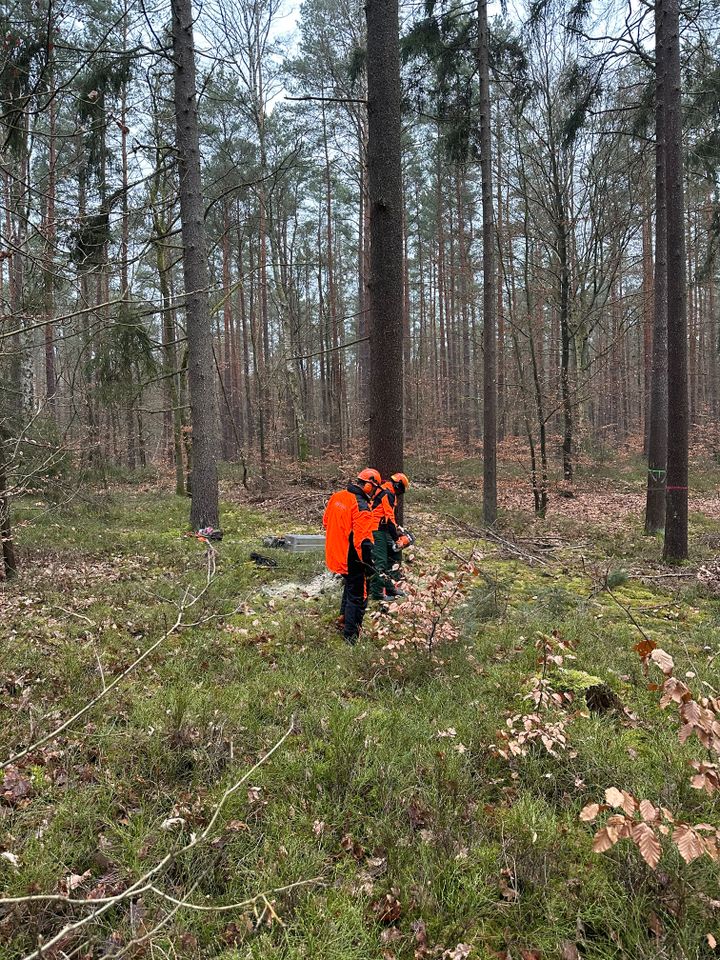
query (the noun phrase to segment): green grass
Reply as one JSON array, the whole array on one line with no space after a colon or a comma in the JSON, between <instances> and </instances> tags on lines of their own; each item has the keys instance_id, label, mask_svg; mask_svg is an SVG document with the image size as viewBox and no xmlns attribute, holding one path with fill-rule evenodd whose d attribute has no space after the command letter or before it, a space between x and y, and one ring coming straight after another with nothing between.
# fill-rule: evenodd
<instances>
[{"instance_id":1,"label":"green grass","mask_svg":"<svg viewBox=\"0 0 720 960\"><path fill-rule=\"evenodd\" d=\"M718 823L718 805L689 787L687 760L701 755L695 744L679 745L673 711L661 712L632 649L638 634L615 602L575 564L563 567L562 557L547 570L503 559L484 543L483 579L458 613L462 639L439 652L442 663L410 657L399 669L385 670L373 641L349 649L332 630L338 597L269 599L261 588L275 582L310 580L322 567L321 557L277 554L278 568L260 571L247 557L283 519L227 504L216 579L188 618L215 617L173 635L87 719L20 765L32 789L20 803L1 806L3 847L19 858L19 868L0 858L0 880L7 896L59 891L63 878L91 871L78 893L135 879L205 826L224 790L276 742L295 716L297 731L227 803L208 842L168 865L157 885L172 896L191 890L193 903L230 904L297 881L320 877L323 883L269 896L279 920L269 923L264 903L227 913L180 911L152 938L155 956L351 960L412 959L417 945L411 924L423 919L434 957L462 942L473 945L472 958L521 957L523 950L560 958L564 943L577 943L582 958L709 958L705 935L718 932L710 900L720 899L717 871L706 859L687 866L670 850L655 874L627 843L602 856L591 853L592 829L577 820L580 809L616 784L692 820ZM184 536L188 501L165 494L119 489L57 511L27 503L15 514L25 576L1 594L0 663L6 687L0 706L0 756L6 756L71 713L100 690L99 659L108 680L164 632L184 589L202 590L207 570L201 545ZM509 763L491 750L508 714L531 710L524 696L537 669L536 632L556 630L576 646L569 667L598 676L612 687L636 720L615 714L578 716L567 726L571 749L554 757L539 749ZM675 658L679 673L694 670L694 684L715 682L716 602L690 593L683 597L619 578L612 591ZM119 906L62 949L107 956L111 939L122 945L169 914L167 904L147 893L135 907ZM32 902L0 915L0 958L19 958L82 910ZM615 571L617 556L641 557L648 541L634 529L599 545L589 563ZM388 892L400 902L397 935L379 922L373 904ZM408 510L437 506L429 490L410 496ZM448 544L437 539L424 545L438 559ZM185 822L161 829L171 816Z\"/></svg>"}]
</instances>

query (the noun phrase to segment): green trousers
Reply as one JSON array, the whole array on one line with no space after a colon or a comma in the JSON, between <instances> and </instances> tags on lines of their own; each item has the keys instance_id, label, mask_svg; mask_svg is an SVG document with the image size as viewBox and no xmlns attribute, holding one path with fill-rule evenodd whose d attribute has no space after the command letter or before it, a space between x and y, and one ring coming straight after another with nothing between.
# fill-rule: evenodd
<instances>
[{"instance_id":1,"label":"green trousers","mask_svg":"<svg viewBox=\"0 0 720 960\"><path fill-rule=\"evenodd\" d=\"M382 599L386 588L392 589L397 578L397 572L392 570L400 558L392 546L393 542L389 534L381 529L374 531L373 558L376 573L371 582L371 597L376 600Z\"/></svg>"}]
</instances>

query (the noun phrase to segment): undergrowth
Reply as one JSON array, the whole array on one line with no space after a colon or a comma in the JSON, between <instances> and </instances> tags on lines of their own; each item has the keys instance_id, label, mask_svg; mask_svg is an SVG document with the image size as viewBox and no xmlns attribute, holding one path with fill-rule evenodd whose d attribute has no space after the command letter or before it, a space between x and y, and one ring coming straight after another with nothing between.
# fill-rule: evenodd
<instances>
[{"instance_id":1,"label":"undergrowth","mask_svg":"<svg viewBox=\"0 0 720 960\"><path fill-rule=\"evenodd\" d=\"M215 577L186 621L204 621L175 632L82 721L9 768L0 784L0 879L5 897L69 893L76 898L111 896L205 830L224 792L294 725L280 749L226 802L207 840L173 858L155 882L160 893L209 908L255 900L226 912L178 908L152 890L122 902L46 955L260 958L351 960L447 958L710 958L720 892L716 865L705 856L688 865L670 849L655 872L632 845L593 854L593 830L578 815L613 783L690 821L719 824L717 801L689 786L688 763L701 757L696 742L683 743L644 676L630 613L698 684L714 684L718 651L714 601L696 590L672 591L660 581L645 583L625 572L650 548L636 530L597 544L584 565L560 548L532 566L460 531L425 537L415 563L452 571L475 549L477 572L455 604L444 642L387 660L388 636L369 630L357 648L348 648L334 631L338 592L273 598L264 585L309 581L322 571L322 558L271 552L278 566L260 569L249 558L265 534L281 530L281 518L233 503L225 509ZM24 577L2 593L0 761L35 739L78 709L169 628L185 589L200 594L208 576L203 546L184 535L187 502L156 491L120 490L56 511L28 502L16 514ZM53 901L27 901L0 908L0 958L24 957L88 909ZM568 745L550 752L539 737L524 753L501 755L499 732L537 709L537 682L564 693L552 706ZM583 676L601 680L616 698L608 709L592 710L583 699ZM548 654L538 636L562 640L562 666ZM407 510L429 510L435 502L426 491L415 492Z\"/></svg>"}]
</instances>

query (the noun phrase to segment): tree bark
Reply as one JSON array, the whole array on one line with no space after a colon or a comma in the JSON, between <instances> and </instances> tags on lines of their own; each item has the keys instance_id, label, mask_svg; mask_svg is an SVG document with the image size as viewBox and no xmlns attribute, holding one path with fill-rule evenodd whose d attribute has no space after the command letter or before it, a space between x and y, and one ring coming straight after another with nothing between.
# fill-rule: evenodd
<instances>
[{"instance_id":1,"label":"tree bark","mask_svg":"<svg viewBox=\"0 0 720 960\"><path fill-rule=\"evenodd\" d=\"M368 97L368 154L370 218L370 391L369 453L371 465L387 477L403 468L403 255L401 145L401 105L398 0L366 0Z\"/></svg>"},{"instance_id":2,"label":"tree bark","mask_svg":"<svg viewBox=\"0 0 720 960\"><path fill-rule=\"evenodd\" d=\"M655 107L655 265L653 299L653 328L650 418L648 437L648 471L645 524L645 534L655 534L662 530L665 523L665 493L667 458L668 420L668 389L667 374L668 352L667 305L667 223L665 161L665 76L663 30L663 12L659 0L655 9L655 48L656 54Z\"/></svg>"},{"instance_id":3,"label":"tree bark","mask_svg":"<svg viewBox=\"0 0 720 960\"><path fill-rule=\"evenodd\" d=\"M17 565L11 528L9 501L7 494L7 469L6 446L7 439L3 430L0 428L0 539L2 543L3 572L6 579L11 579L17 574Z\"/></svg>"},{"instance_id":4,"label":"tree bark","mask_svg":"<svg viewBox=\"0 0 720 960\"><path fill-rule=\"evenodd\" d=\"M661 7L663 18L665 133L665 166L667 197L667 315L668 341L668 421L666 510L664 559L680 560L688 557L688 446L689 418L688 401L686 276L682 139L681 79L678 0L656 0Z\"/></svg>"},{"instance_id":5,"label":"tree bark","mask_svg":"<svg viewBox=\"0 0 720 960\"><path fill-rule=\"evenodd\" d=\"M477 10L478 26L478 43L477 54L480 94L480 151L482 190L483 224L483 393L484 400L483 421L483 516L486 524L495 525L497 518L497 359L496 298L494 203L492 185L492 158L489 61L489 39L487 15L487 0L478 0Z\"/></svg>"},{"instance_id":6,"label":"tree bark","mask_svg":"<svg viewBox=\"0 0 720 960\"><path fill-rule=\"evenodd\" d=\"M209 306L209 276L205 234L199 145L192 9L190 0L172 0L172 25L174 69L176 135L180 180L179 189L187 329L188 363L192 431L192 494L190 522L194 529L219 525L217 460L218 444L218 419L215 377L212 347L212 330Z\"/></svg>"}]
</instances>

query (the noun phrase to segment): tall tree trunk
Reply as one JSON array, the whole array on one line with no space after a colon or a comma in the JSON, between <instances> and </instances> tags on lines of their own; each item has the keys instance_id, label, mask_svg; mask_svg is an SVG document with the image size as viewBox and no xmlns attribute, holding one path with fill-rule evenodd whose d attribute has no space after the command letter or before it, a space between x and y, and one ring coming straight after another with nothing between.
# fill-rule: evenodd
<instances>
[{"instance_id":1,"label":"tall tree trunk","mask_svg":"<svg viewBox=\"0 0 720 960\"><path fill-rule=\"evenodd\" d=\"M485 523L492 525L497 521L497 343L495 282L495 242L494 203L492 185L492 157L489 58L489 38L487 14L487 0L478 0L477 10L478 28L477 56L480 94L480 139L483 221L483 393L484 400L483 421L483 515Z\"/></svg>"},{"instance_id":2,"label":"tall tree trunk","mask_svg":"<svg viewBox=\"0 0 720 960\"><path fill-rule=\"evenodd\" d=\"M330 407L331 441L342 453L344 449L342 411L342 396L340 344L334 256L332 193L332 184L324 93L324 88L320 88L323 95L321 107L325 175L326 279L327 301L331 349L329 359L329 395ZM297 384L292 385L297 391Z\"/></svg>"},{"instance_id":3,"label":"tall tree trunk","mask_svg":"<svg viewBox=\"0 0 720 960\"><path fill-rule=\"evenodd\" d=\"M365 8L367 28L368 120L368 150L370 217L370 402L369 450L371 464L386 478L403 467L403 265L401 135L401 104L398 0L367 0Z\"/></svg>"},{"instance_id":4,"label":"tall tree trunk","mask_svg":"<svg viewBox=\"0 0 720 960\"><path fill-rule=\"evenodd\" d=\"M55 93L55 79L53 60L48 63L49 78L49 95L50 99L49 112L48 178L45 214L45 239L46 251L44 280L46 320L44 332L46 397L50 415L54 420L57 414L56 405L56 388L54 328L55 302L54 252L57 234L55 220L56 168L56 125L57 109Z\"/></svg>"},{"instance_id":5,"label":"tall tree trunk","mask_svg":"<svg viewBox=\"0 0 720 960\"><path fill-rule=\"evenodd\" d=\"M194 529L219 525L217 458L218 448L218 416L212 342L212 328L209 307L209 275L204 226L204 206L202 198L192 11L191 0L172 0L172 36L173 40L176 134L180 180L179 188L183 258L192 436L192 497L190 523Z\"/></svg>"},{"instance_id":6,"label":"tall tree trunk","mask_svg":"<svg viewBox=\"0 0 720 960\"><path fill-rule=\"evenodd\" d=\"M675 561L688 557L688 412L686 272L685 250L680 48L678 0L658 0L664 17L663 34L665 81L663 85L665 108L665 164L667 199L667 251L668 359L668 423L667 462L666 509L664 557Z\"/></svg>"},{"instance_id":7,"label":"tall tree trunk","mask_svg":"<svg viewBox=\"0 0 720 960\"><path fill-rule=\"evenodd\" d=\"M502 441L505 436L505 322L501 261L504 238L503 227L502 156L502 149L500 141L501 126L500 117L500 111L498 111L496 130L497 174L497 240L499 253L496 285L497 285L498 370L497 389L498 423L498 440ZM512 245L512 236L508 242Z\"/></svg>"},{"instance_id":8,"label":"tall tree trunk","mask_svg":"<svg viewBox=\"0 0 720 960\"><path fill-rule=\"evenodd\" d=\"M651 213L648 209L643 215L642 243L643 257L643 357L643 420L644 428L643 451L646 457L649 453L649 443L651 412L653 324L654 311L653 282L653 267L651 225Z\"/></svg>"},{"instance_id":9,"label":"tall tree trunk","mask_svg":"<svg viewBox=\"0 0 720 960\"><path fill-rule=\"evenodd\" d=\"M656 62L655 99L655 265L653 297L653 328L650 421L648 435L648 471L645 525L645 534L656 534L664 528L665 523L668 422L668 383L667 379L668 347L667 283L668 275L667 246L667 231L665 94L664 90L665 72L664 60L665 50L663 35L664 23L660 0L655 6L655 40Z\"/></svg>"}]
</instances>

